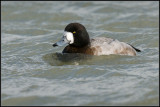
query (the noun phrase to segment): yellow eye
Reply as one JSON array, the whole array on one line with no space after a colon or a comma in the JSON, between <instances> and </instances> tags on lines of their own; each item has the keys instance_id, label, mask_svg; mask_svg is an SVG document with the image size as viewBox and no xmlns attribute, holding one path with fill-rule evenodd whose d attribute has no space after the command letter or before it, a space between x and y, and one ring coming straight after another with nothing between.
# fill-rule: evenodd
<instances>
[{"instance_id":1,"label":"yellow eye","mask_svg":"<svg viewBox=\"0 0 160 107\"><path fill-rule=\"evenodd\" d=\"M77 33L75 31L72 33Z\"/></svg>"}]
</instances>

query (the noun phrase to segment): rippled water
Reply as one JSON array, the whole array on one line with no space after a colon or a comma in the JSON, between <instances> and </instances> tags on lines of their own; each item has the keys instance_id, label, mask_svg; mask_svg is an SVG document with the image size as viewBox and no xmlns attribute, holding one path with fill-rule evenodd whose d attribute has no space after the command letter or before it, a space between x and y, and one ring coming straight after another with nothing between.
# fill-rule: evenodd
<instances>
[{"instance_id":1,"label":"rippled water","mask_svg":"<svg viewBox=\"0 0 160 107\"><path fill-rule=\"evenodd\" d=\"M55 2L48 1L44 2L40 1L33 1L29 2L25 1L2 1L1 14L1 84L1 101L2 105L158 105L159 99L159 5L158 1L145 1L141 2L135 1L134 2L128 1L123 2L123 1L118 2L110 1L82 1L53 1ZM61 53L64 47L53 48L51 45L61 38L65 26L72 22L79 22L85 26L91 38L96 37L110 37L125 42L129 43L141 50L142 52L135 56L107 55L109 56L94 56L79 54L63 54Z\"/></svg>"}]
</instances>

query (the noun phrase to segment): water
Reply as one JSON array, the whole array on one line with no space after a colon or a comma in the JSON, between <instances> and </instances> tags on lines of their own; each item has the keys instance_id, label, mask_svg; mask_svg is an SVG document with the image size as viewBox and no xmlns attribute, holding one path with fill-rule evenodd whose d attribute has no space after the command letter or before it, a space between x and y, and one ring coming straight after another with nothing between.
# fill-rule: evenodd
<instances>
[{"instance_id":1,"label":"water","mask_svg":"<svg viewBox=\"0 0 160 107\"><path fill-rule=\"evenodd\" d=\"M84 105L141 105L159 105L159 10L159 1L140 1L142 2L134 1L135 2L127 1L123 2L111 1L66 1L53 1L55 2L47 1L2 1L1 20L1 65L1 101L2 105ZM59 40L62 36L65 26L72 22L79 22L85 26L91 38L96 37L108 37L132 44L134 46L142 51L135 56L107 55L109 56L94 56L78 54L62 54L63 47L53 48L52 44Z\"/></svg>"}]
</instances>

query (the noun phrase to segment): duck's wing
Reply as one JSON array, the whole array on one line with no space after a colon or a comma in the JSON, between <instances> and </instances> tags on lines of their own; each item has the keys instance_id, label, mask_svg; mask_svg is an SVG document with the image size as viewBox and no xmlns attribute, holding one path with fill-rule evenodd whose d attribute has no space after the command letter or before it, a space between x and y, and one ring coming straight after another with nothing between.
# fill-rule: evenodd
<instances>
[{"instance_id":1,"label":"duck's wing","mask_svg":"<svg viewBox=\"0 0 160 107\"><path fill-rule=\"evenodd\" d=\"M115 40L111 38L101 37L96 37L91 39L91 43L94 47L94 45L98 45L104 43L102 44L107 43L108 43L108 44L114 41Z\"/></svg>"},{"instance_id":2,"label":"duck's wing","mask_svg":"<svg viewBox=\"0 0 160 107\"><path fill-rule=\"evenodd\" d=\"M129 44L122 42L118 41L117 39L113 39L104 37L98 37L91 39L91 47L93 48L97 48L99 50L97 54L100 55L108 55L113 54L128 55L134 56L136 55L136 51L135 48L132 48L134 47L129 45Z\"/></svg>"}]
</instances>

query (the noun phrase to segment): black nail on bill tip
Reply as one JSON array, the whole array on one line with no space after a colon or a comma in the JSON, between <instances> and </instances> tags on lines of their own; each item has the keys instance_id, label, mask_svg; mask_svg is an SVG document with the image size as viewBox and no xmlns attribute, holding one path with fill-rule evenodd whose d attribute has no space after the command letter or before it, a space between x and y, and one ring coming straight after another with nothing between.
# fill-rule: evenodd
<instances>
[{"instance_id":1,"label":"black nail on bill tip","mask_svg":"<svg viewBox=\"0 0 160 107\"><path fill-rule=\"evenodd\" d=\"M51 46L55 47L58 46L56 43Z\"/></svg>"}]
</instances>

